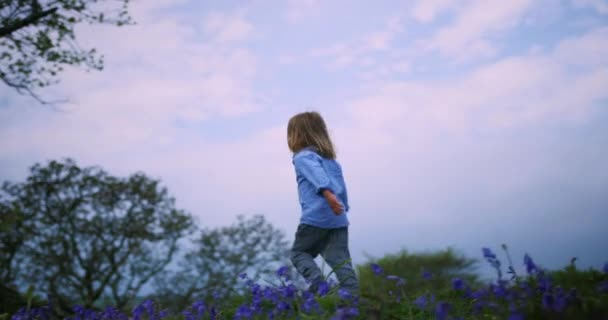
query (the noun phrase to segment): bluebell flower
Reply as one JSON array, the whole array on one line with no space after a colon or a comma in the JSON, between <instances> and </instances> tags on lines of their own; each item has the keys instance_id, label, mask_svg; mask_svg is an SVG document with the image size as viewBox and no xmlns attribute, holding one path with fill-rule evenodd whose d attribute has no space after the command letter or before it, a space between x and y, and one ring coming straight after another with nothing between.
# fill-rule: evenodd
<instances>
[{"instance_id":1,"label":"bluebell flower","mask_svg":"<svg viewBox=\"0 0 608 320\"><path fill-rule=\"evenodd\" d=\"M451 305L450 304L445 302L439 301L436 306L435 314L437 320L446 320L449 314L449 310L451 309Z\"/></svg>"},{"instance_id":2,"label":"bluebell flower","mask_svg":"<svg viewBox=\"0 0 608 320\"><path fill-rule=\"evenodd\" d=\"M479 299L487 295L487 291L486 290L482 288L482 289L477 290L471 293L471 297L474 299Z\"/></svg>"},{"instance_id":3,"label":"bluebell flower","mask_svg":"<svg viewBox=\"0 0 608 320\"><path fill-rule=\"evenodd\" d=\"M289 267L285 266L281 266L276 272L277 276L281 278L289 279Z\"/></svg>"},{"instance_id":4,"label":"bluebell flower","mask_svg":"<svg viewBox=\"0 0 608 320\"><path fill-rule=\"evenodd\" d=\"M452 281L452 286L454 290L460 290L464 289L464 281L460 278L453 278Z\"/></svg>"},{"instance_id":5,"label":"bluebell flower","mask_svg":"<svg viewBox=\"0 0 608 320\"><path fill-rule=\"evenodd\" d=\"M517 312L511 312L508 318L508 320L524 320L524 316L521 313Z\"/></svg>"},{"instance_id":6,"label":"bluebell flower","mask_svg":"<svg viewBox=\"0 0 608 320\"><path fill-rule=\"evenodd\" d=\"M216 307L212 305L210 308L209 313L210 317L212 320L217 319L218 315L218 311Z\"/></svg>"},{"instance_id":7,"label":"bluebell flower","mask_svg":"<svg viewBox=\"0 0 608 320\"><path fill-rule=\"evenodd\" d=\"M296 292L297 292L297 288L292 284L290 284L286 286L280 288L280 291L283 297L288 298L292 298L294 297Z\"/></svg>"},{"instance_id":8,"label":"bluebell flower","mask_svg":"<svg viewBox=\"0 0 608 320\"><path fill-rule=\"evenodd\" d=\"M250 286L250 288L251 294L254 295L254 296L259 294L261 290L261 286L258 284L256 283Z\"/></svg>"},{"instance_id":9,"label":"bluebell flower","mask_svg":"<svg viewBox=\"0 0 608 320\"><path fill-rule=\"evenodd\" d=\"M538 288L543 292L549 291L550 290L552 285L551 280L548 276L544 276L544 274L540 273L541 275L538 280Z\"/></svg>"},{"instance_id":10,"label":"bluebell flower","mask_svg":"<svg viewBox=\"0 0 608 320\"><path fill-rule=\"evenodd\" d=\"M309 292L304 292L304 296L305 300L302 306L303 310L307 313L311 313L314 311L318 311L320 310L320 306L314 297L314 295Z\"/></svg>"},{"instance_id":11,"label":"bluebell flower","mask_svg":"<svg viewBox=\"0 0 608 320\"><path fill-rule=\"evenodd\" d=\"M133 313L132 311L133 320L140 320L142 317L145 311L145 307L142 303L134 308Z\"/></svg>"},{"instance_id":12,"label":"bluebell flower","mask_svg":"<svg viewBox=\"0 0 608 320\"><path fill-rule=\"evenodd\" d=\"M473 303L473 314L476 315L480 313L485 306L486 304L485 302L481 300L478 300Z\"/></svg>"},{"instance_id":13,"label":"bluebell flower","mask_svg":"<svg viewBox=\"0 0 608 320\"><path fill-rule=\"evenodd\" d=\"M566 295L561 287L557 287L555 291L553 309L554 311L561 312L567 307L568 303L568 296Z\"/></svg>"},{"instance_id":14,"label":"bluebell flower","mask_svg":"<svg viewBox=\"0 0 608 320\"><path fill-rule=\"evenodd\" d=\"M101 312L99 316L101 320L126 320L129 318L128 317L115 308L111 306L109 306Z\"/></svg>"},{"instance_id":15,"label":"bluebell flower","mask_svg":"<svg viewBox=\"0 0 608 320\"><path fill-rule=\"evenodd\" d=\"M151 299L147 299L141 304L145 309L149 316L153 316L155 313L154 307L154 303Z\"/></svg>"},{"instance_id":16,"label":"bluebell flower","mask_svg":"<svg viewBox=\"0 0 608 320\"><path fill-rule=\"evenodd\" d=\"M196 319L194 315L191 311L187 310L183 311L182 312L183 317L184 315L185 320L194 320Z\"/></svg>"},{"instance_id":17,"label":"bluebell flower","mask_svg":"<svg viewBox=\"0 0 608 320\"><path fill-rule=\"evenodd\" d=\"M530 256L526 253L524 256L524 263L526 267L526 270L528 274L532 274L536 272L537 271L537 267Z\"/></svg>"},{"instance_id":18,"label":"bluebell flower","mask_svg":"<svg viewBox=\"0 0 608 320\"><path fill-rule=\"evenodd\" d=\"M318 295L320 296L324 296L328 294L330 289L329 283L325 281L321 281L319 284L317 291Z\"/></svg>"},{"instance_id":19,"label":"bluebell flower","mask_svg":"<svg viewBox=\"0 0 608 320\"><path fill-rule=\"evenodd\" d=\"M289 310L291 308L289 304L284 301L280 301L276 308L278 311L283 312Z\"/></svg>"},{"instance_id":20,"label":"bluebell flower","mask_svg":"<svg viewBox=\"0 0 608 320\"><path fill-rule=\"evenodd\" d=\"M335 315L330 319L335 320L343 320L348 319L359 316L359 310L355 307L349 307L347 308L339 308L337 309Z\"/></svg>"},{"instance_id":21,"label":"bluebell flower","mask_svg":"<svg viewBox=\"0 0 608 320\"><path fill-rule=\"evenodd\" d=\"M205 304L204 302L199 300L192 304L191 309L196 312L196 314L199 318L203 317L206 311Z\"/></svg>"},{"instance_id":22,"label":"bluebell flower","mask_svg":"<svg viewBox=\"0 0 608 320\"><path fill-rule=\"evenodd\" d=\"M251 309L247 304L244 304L239 306L234 316L234 318L235 320L242 319L252 319L253 315L253 313Z\"/></svg>"},{"instance_id":23,"label":"bluebell flower","mask_svg":"<svg viewBox=\"0 0 608 320\"><path fill-rule=\"evenodd\" d=\"M163 310L159 312L158 317L160 319L162 319L168 316L168 312L167 310Z\"/></svg>"},{"instance_id":24,"label":"bluebell flower","mask_svg":"<svg viewBox=\"0 0 608 320\"><path fill-rule=\"evenodd\" d=\"M493 293L496 297L505 298L508 296L508 292L506 288L505 287L505 283L503 282L499 282L498 285L491 285L491 288Z\"/></svg>"},{"instance_id":25,"label":"bluebell flower","mask_svg":"<svg viewBox=\"0 0 608 320\"><path fill-rule=\"evenodd\" d=\"M542 304L543 308L547 309L551 309L553 307L554 299L553 295L549 292L545 292L543 295L542 300Z\"/></svg>"},{"instance_id":26,"label":"bluebell flower","mask_svg":"<svg viewBox=\"0 0 608 320\"><path fill-rule=\"evenodd\" d=\"M608 273L608 262L606 262L603 267L603 271L604 273Z\"/></svg>"},{"instance_id":27,"label":"bluebell flower","mask_svg":"<svg viewBox=\"0 0 608 320\"><path fill-rule=\"evenodd\" d=\"M247 273L241 273L239 276L239 278L243 279L247 279L248 275L247 277Z\"/></svg>"},{"instance_id":28,"label":"bluebell flower","mask_svg":"<svg viewBox=\"0 0 608 320\"><path fill-rule=\"evenodd\" d=\"M432 278L432 274L429 272L425 270L423 270L422 274L422 278L426 280L430 280Z\"/></svg>"},{"instance_id":29,"label":"bluebell flower","mask_svg":"<svg viewBox=\"0 0 608 320\"><path fill-rule=\"evenodd\" d=\"M350 291L346 289L342 288L341 287L338 291L338 296L343 300L350 300L352 297L352 295Z\"/></svg>"},{"instance_id":30,"label":"bluebell flower","mask_svg":"<svg viewBox=\"0 0 608 320\"><path fill-rule=\"evenodd\" d=\"M276 291L269 287L265 287L262 292L261 294L264 299L275 302L278 298Z\"/></svg>"},{"instance_id":31,"label":"bluebell flower","mask_svg":"<svg viewBox=\"0 0 608 320\"><path fill-rule=\"evenodd\" d=\"M422 295L415 299L414 302L413 302L416 307L422 310L426 309L427 305L427 299L425 295Z\"/></svg>"},{"instance_id":32,"label":"bluebell flower","mask_svg":"<svg viewBox=\"0 0 608 320\"><path fill-rule=\"evenodd\" d=\"M398 276L394 275L388 275L386 278L389 280L396 281L396 285L398 286L402 286L405 285L405 279L402 278Z\"/></svg>"},{"instance_id":33,"label":"bluebell flower","mask_svg":"<svg viewBox=\"0 0 608 320\"><path fill-rule=\"evenodd\" d=\"M497 258L495 254L491 251L491 249L483 247L482 250L483 256L487 259L495 259Z\"/></svg>"},{"instance_id":34,"label":"bluebell flower","mask_svg":"<svg viewBox=\"0 0 608 320\"><path fill-rule=\"evenodd\" d=\"M373 274L379 275L383 273L383 269L377 264L373 263L370 265L372 270L375 273Z\"/></svg>"}]
</instances>

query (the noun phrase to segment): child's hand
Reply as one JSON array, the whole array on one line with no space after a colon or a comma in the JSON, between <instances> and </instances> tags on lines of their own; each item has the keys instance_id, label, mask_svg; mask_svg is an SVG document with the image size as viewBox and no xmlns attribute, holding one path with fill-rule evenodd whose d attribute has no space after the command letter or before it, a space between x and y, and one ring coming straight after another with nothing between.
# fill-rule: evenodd
<instances>
[{"instance_id":1,"label":"child's hand","mask_svg":"<svg viewBox=\"0 0 608 320\"><path fill-rule=\"evenodd\" d=\"M332 209L333 211L336 215L340 215L343 211L343 209L344 209L342 205L338 200L336 196L329 190L325 189L323 192L323 195Z\"/></svg>"}]
</instances>

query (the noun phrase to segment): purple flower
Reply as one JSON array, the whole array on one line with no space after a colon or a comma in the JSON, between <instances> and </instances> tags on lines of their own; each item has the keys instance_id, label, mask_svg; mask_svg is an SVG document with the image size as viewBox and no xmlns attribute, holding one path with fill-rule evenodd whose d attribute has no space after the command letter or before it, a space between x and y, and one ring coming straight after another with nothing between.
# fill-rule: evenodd
<instances>
[{"instance_id":1,"label":"purple flower","mask_svg":"<svg viewBox=\"0 0 608 320\"><path fill-rule=\"evenodd\" d=\"M432 274L429 272L425 270L422 273L422 278L426 280L430 280L432 278Z\"/></svg>"},{"instance_id":2,"label":"purple flower","mask_svg":"<svg viewBox=\"0 0 608 320\"><path fill-rule=\"evenodd\" d=\"M334 320L339 320L348 319L359 316L359 310L355 307L350 307L348 308L339 308L336 310L336 314L330 319Z\"/></svg>"},{"instance_id":3,"label":"purple flower","mask_svg":"<svg viewBox=\"0 0 608 320\"><path fill-rule=\"evenodd\" d=\"M416 307L422 310L426 309L427 303L428 302L426 296L422 295L415 299L414 302L413 302Z\"/></svg>"},{"instance_id":4,"label":"purple flower","mask_svg":"<svg viewBox=\"0 0 608 320\"><path fill-rule=\"evenodd\" d=\"M242 273L238 276L242 279L246 279L247 277L247 273Z\"/></svg>"},{"instance_id":5,"label":"purple flower","mask_svg":"<svg viewBox=\"0 0 608 320\"><path fill-rule=\"evenodd\" d=\"M538 270L537 267L530 256L526 253L524 257L524 263L526 267L526 270L528 274L532 274Z\"/></svg>"},{"instance_id":6,"label":"purple flower","mask_svg":"<svg viewBox=\"0 0 608 320\"><path fill-rule=\"evenodd\" d=\"M460 290L464 289L464 281L460 278L453 278L452 281L452 286L454 290Z\"/></svg>"},{"instance_id":7,"label":"purple flower","mask_svg":"<svg viewBox=\"0 0 608 320\"><path fill-rule=\"evenodd\" d=\"M129 318L128 317L115 308L111 306L108 306L100 315L100 319L105 320L126 320Z\"/></svg>"},{"instance_id":8,"label":"purple flower","mask_svg":"<svg viewBox=\"0 0 608 320\"><path fill-rule=\"evenodd\" d=\"M505 298L508 296L508 293L504 285L504 282L499 282L499 284L497 285L492 285L491 287L492 291L496 297Z\"/></svg>"},{"instance_id":9,"label":"purple flower","mask_svg":"<svg viewBox=\"0 0 608 320\"><path fill-rule=\"evenodd\" d=\"M289 278L289 267L285 266L281 266L276 272L277 276L281 278L281 277L286 279L287 281Z\"/></svg>"},{"instance_id":10,"label":"purple flower","mask_svg":"<svg viewBox=\"0 0 608 320\"><path fill-rule=\"evenodd\" d=\"M491 249L483 247L482 250L483 256L487 259L495 259L497 258L495 254L491 251Z\"/></svg>"},{"instance_id":11,"label":"purple flower","mask_svg":"<svg viewBox=\"0 0 608 320\"><path fill-rule=\"evenodd\" d=\"M261 286L259 284L255 283L250 286L250 288L251 294L255 296L259 295L259 294L261 290Z\"/></svg>"},{"instance_id":12,"label":"purple flower","mask_svg":"<svg viewBox=\"0 0 608 320\"><path fill-rule=\"evenodd\" d=\"M508 320L524 320L524 318L522 314L518 312L513 312L509 315Z\"/></svg>"},{"instance_id":13,"label":"purple flower","mask_svg":"<svg viewBox=\"0 0 608 320\"><path fill-rule=\"evenodd\" d=\"M485 302L480 300L478 300L474 302L473 307L473 314L475 315L480 313L485 305Z\"/></svg>"},{"instance_id":14,"label":"purple flower","mask_svg":"<svg viewBox=\"0 0 608 320\"><path fill-rule=\"evenodd\" d=\"M479 299L483 297L487 294L487 291L484 289L480 289L471 293L471 297L474 299Z\"/></svg>"},{"instance_id":15,"label":"purple flower","mask_svg":"<svg viewBox=\"0 0 608 320\"><path fill-rule=\"evenodd\" d=\"M250 319L253 317L253 313L251 309L248 305L244 304L240 306L239 307L234 315L234 319Z\"/></svg>"},{"instance_id":16,"label":"purple flower","mask_svg":"<svg viewBox=\"0 0 608 320\"><path fill-rule=\"evenodd\" d=\"M302 306L304 312L309 313L320 310L320 306L314 297L310 292L304 292L304 295L305 301Z\"/></svg>"},{"instance_id":17,"label":"purple flower","mask_svg":"<svg viewBox=\"0 0 608 320\"><path fill-rule=\"evenodd\" d=\"M548 309L552 308L552 307L554 303L554 298L552 294L548 292L545 292L543 295L542 300L542 304L543 308Z\"/></svg>"},{"instance_id":18,"label":"purple flower","mask_svg":"<svg viewBox=\"0 0 608 320\"><path fill-rule=\"evenodd\" d=\"M550 290L552 285L551 280L548 276L541 275L538 280L538 288L543 292L549 291Z\"/></svg>"},{"instance_id":19,"label":"purple flower","mask_svg":"<svg viewBox=\"0 0 608 320\"><path fill-rule=\"evenodd\" d=\"M553 306L553 310L559 312L563 311L567 307L568 301L568 296L566 295L561 287L558 287L556 290L554 302Z\"/></svg>"},{"instance_id":20,"label":"purple flower","mask_svg":"<svg viewBox=\"0 0 608 320\"><path fill-rule=\"evenodd\" d=\"M345 300L350 300L352 297L352 295L350 291L346 289L342 288L341 287L338 291L338 296L339 294L340 299Z\"/></svg>"},{"instance_id":21,"label":"purple flower","mask_svg":"<svg viewBox=\"0 0 608 320\"><path fill-rule=\"evenodd\" d=\"M379 275L383 273L383 269L377 264L373 263L371 264L371 268L374 273L374 274Z\"/></svg>"},{"instance_id":22,"label":"purple flower","mask_svg":"<svg viewBox=\"0 0 608 320\"><path fill-rule=\"evenodd\" d=\"M277 293L270 287L265 287L261 292L262 297L267 300L272 301L277 301L278 299Z\"/></svg>"},{"instance_id":23,"label":"purple flower","mask_svg":"<svg viewBox=\"0 0 608 320\"><path fill-rule=\"evenodd\" d=\"M206 310L205 305L203 301L196 301L196 302L192 304L191 309L196 312L196 314L199 318L204 316Z\"/></svg>"},{"instance_id":24,"label":"purple flower","mask_svg":"<svg viewBox=\"0 0 608 320\"><path fill-rule=\"evenodd\" d=\"M402 278L395 275L388 275L386 278L389 280L395 281L397 282L397 286L401 286L405 285L405 279Z\"/></svg>"},{"instance_id":25,"label":"purple flower","mask_svg":"<svg viewBox=\"0 0 608 320\"><path fill-rule=\"evenodd\" d=\"M184 315L185 320L194 320L195 318L195 317L192 313L191 311L185 310L187 311L182 311L182 315Z\"/></svg>"},{"instance_id":26,"label":"purple flower","mask_svg":"<svg viewBox=\"0 0 608 320\"><path fill-rule=\"evenodd\" d=\"M284 301L280 301L276 308L278 311L282 312L286 311L290 309L290 305Z\"/></svg>"},{"instance_id":27,"label":"purple flower","mask_svg":"<svg viewBox=\"0 0 608 320\"><path fill-rule=\"evenodd\" d=\"M451 305L448 303L439 301L436 306L435 315L436 313L436 319L438 320L442 320L447 319Z\"/></svg>"},{"instance_id":28,"label":"purple flower","mask_svg":"<svg viewBox=\"0 0 608 320\"><path fill-rule=\"evenodd\" d=\"M330 289L329 283L325 281L321 281L319 284L317 292L319 296L324 296L328 294Z\"/></svg>"},{"instance_id":29,"label":"purple flower","mask_svg":"<svg viewBox=\"0 0 608 320\"><path fill-rule=\"evenodd\" d=\"M280 291L283 297L287 298L289 299L294 297L297 290L295 286L292 284L288 284L290 285L281 288Z\"/></svg>"},{"instance_id":30,"label":"purple flower","mask_svg":"<svg viewBox=\"0 0 608 320\"><path fill-rule=\"evenodd\" d=\"M141 319L145 311L145 306L142 304L141 304L134 308L132 315L134 320L138 320Z\"/></svg>"}]
</instances>

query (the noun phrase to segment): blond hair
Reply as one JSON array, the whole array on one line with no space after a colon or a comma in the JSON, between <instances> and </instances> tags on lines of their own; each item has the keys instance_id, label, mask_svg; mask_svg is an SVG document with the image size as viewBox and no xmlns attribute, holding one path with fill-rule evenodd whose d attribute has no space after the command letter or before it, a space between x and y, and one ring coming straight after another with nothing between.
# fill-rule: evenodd
<instances>
[{"instance_id":1,"label":"blond hair","mask_svg":"<svg viewBox=\"0 0 608 320\"><path fill-rule=\"evenodd\" d=\"M304 148L309 147L315 148L318 153L325 158L334 159L337 157L324 120L318 112L305 112L294 115L288 122L287 135L288 148L294 153L296 153Z\"/></svg>"}]
</instances>

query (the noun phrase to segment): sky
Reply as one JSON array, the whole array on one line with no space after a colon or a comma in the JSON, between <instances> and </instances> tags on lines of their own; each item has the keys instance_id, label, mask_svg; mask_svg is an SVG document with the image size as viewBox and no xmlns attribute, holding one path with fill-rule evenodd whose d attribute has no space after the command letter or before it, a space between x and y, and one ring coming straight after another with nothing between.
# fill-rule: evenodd
<instances>
[{"instance_id":1,"label":"sky","mask_svg":"<svg viewBox=\"0 0 608 320\"><path fill-rule=\"evenodd\" d=\"M608 5L606 0L424 0L420 1L274 0L229 1L149 0L133 2L129 8L136 25L118 28L110 26L80 26L77 34L81 47L94 47L104 55L104 71L68 70L61 75L61 82L43 93L47 97L66 98L68 102L55 107L43 106L0 85L0 180L23 181L32 164L71 157L81 166L99 166L114 175L125 176L140 171L161 180L180 207L194 215L202 226L215 227L233 224L237 215L262 214L292 240L300 215L294 170L286 141L287 120L298 112L316 110L325 118L342 164L349 194L350 248L355 264L405 249L411 252L426 252L452 247L467 256L481 258L481 247L489 247L498 253L503 242L509 246L517 268L521 271L524 253L529 253L537 263L549 268L562 268L575 256L582 267L600 267L608 258Z\"/></svg>"}]
</instances>

